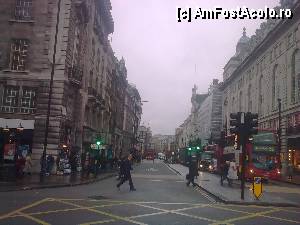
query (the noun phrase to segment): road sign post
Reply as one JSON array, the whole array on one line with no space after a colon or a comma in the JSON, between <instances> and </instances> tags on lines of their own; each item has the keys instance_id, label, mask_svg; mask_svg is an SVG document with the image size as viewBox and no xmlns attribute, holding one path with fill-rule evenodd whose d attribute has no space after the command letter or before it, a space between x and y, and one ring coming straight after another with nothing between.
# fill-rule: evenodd
<instances>
[{"instance_id":1,"label":"road sign post","mask_svg":"<svg viewBox=\"0 0 300 225\"><path fill-rule=\"evenodd\" d=\"M254 177L253 181L253 185L252 187L253 193L257 200L258 200L261 195L263 190L262 183L262 178L260 177Z\"/></svg>"}]
</instances>

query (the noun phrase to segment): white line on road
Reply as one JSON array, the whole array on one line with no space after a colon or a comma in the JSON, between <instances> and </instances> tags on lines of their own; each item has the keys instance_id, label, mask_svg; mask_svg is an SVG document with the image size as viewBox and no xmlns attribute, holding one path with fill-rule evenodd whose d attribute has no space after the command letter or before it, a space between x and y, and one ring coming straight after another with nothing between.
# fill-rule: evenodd
<instances>
[{"instance_id":1,"label":"white line on road","mask_svg":"<svg viewBox=\"0 0 300 225\"><path fill-rule=\"evenodd\" d=\"M157 182L161 182L163 180L152 180L150 181Z\"/></svg>"}]
</instances>

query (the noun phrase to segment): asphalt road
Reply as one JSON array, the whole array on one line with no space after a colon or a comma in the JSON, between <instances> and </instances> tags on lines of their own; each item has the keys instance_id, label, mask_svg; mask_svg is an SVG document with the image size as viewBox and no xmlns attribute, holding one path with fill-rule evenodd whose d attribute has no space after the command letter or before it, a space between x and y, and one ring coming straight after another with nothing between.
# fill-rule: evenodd
<instances>
[{"instance_id":1,"label":"asphalt road","mask_svg":"<svg viewBox=\"0 0 300 225\"><path fill-rule=\"evenodd\" d=\"M54 224L61 225L84 224L151 224L156 225L181 224L185 225L200 224L239 224L243 225L264 224L300 224L300 210L296 208L287 208L254 206L226 205L218 203L204 192L197 188L187 187L181 177L168 168L166 165L157 160L154 164L150 161L145 161L140 165L134 166L133 177L133 181L137 191L130 193L128 183L124 184L119 192L115 186L117 182L115 178L104 180L97 183L72 187L49 189L33 190L14 192L0 193L0 224L6 225L23 224L21 225L34 224Z\"/></svg>"}]
</instances>

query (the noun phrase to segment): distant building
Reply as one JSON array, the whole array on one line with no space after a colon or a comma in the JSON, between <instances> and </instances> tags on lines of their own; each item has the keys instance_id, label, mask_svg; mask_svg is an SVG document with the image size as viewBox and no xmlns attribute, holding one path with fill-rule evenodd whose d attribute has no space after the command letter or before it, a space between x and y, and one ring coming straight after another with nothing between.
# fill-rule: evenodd
<instances>
[{"instance_id":1,"label":"distant building","mask_svg":"<svg viewBox=\"0 0 300 225\"><path fill-rule=\"evenodd\" d=\"M175 145L177 149L189 146L190 143L199 139L201 140L202 144L211 141L216 141L220 136L222 125L222 94L219 88L219 84L217 79L214 79L208 91L208 93L204 94L197 94L197 89L196 85L192 90L192 95L191 102L192 104L191 113L188 117L175 131Z\"/></svg>"}]
</instances>

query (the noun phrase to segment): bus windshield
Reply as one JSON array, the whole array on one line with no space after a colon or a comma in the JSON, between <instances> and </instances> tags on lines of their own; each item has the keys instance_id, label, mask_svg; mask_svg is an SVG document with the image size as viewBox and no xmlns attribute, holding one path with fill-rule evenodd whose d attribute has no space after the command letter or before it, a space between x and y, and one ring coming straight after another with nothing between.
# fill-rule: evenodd
<instances>
[{"instance_id":1,"label":"bus windshield","mask_svg":"<svg viewBox=\"0 0 300 225\"><path fill-rule=\"evenodd\" d=\"M257 169L268 170L272 170L276 168L276 164L274 158L274 157L266 155L254 154L252 156L252 160L253 166L257 168Z\"/></svg>"},{"instance_id":2,"label":"bus windshield","mask_svg":"<svg viewBox=\"0 0 300 225\"><path fill-rule=\"evenodd\" d=\"M201 155L201 160L211 160L213 157L213 153L209 152L203 152Z\"/></svg>"}]
</instances>

